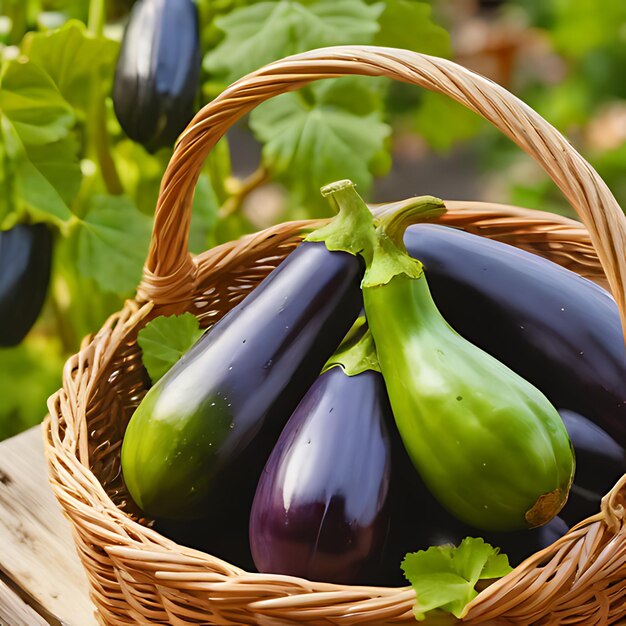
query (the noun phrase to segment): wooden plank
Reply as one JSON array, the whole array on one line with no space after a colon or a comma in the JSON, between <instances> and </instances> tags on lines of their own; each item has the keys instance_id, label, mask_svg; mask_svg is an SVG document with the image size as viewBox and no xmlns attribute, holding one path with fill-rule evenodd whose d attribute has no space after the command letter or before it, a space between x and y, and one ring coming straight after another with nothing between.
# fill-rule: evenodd
<instances>
[{"instance_id":1,"label":"wooden plank","mask_svg":"<svg viewBox=\"0 0 626 626\"><path fill-rule=\"evenodd\" d=\"M54 621L73 626L91 626L96 624L93 605L89 599L86 575L79 560L71 537L69 523L62 515L60 507L49 486L40 427L34 427L24 433L0 443L0 569L3 573L39 613L47 616L49 623Z\"/></svg>"},{"instance_id":2,"label":"wooden plank","mask_svg":"<svg viewBox=\"0 0 626 626\"><path fill-rule=\"evenodd\" d=\"M36 611L16 594L12 591L13 590L0 579L0 626L48 626L48 622L41 617Z\"/></svg>"}]
</instances>

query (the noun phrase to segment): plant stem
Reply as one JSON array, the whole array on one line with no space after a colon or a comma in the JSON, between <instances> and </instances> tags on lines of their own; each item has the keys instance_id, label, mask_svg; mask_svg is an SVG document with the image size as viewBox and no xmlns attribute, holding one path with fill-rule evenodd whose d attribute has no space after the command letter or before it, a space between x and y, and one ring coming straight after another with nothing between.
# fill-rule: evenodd
<instances>
[{"instance_id":1,"label":"plant stem","mask_svg":"<svg viewBox=\"0 0 626 626\"><path fill-rule=\"evenodd\" d=\"M220 219L226 218L239 210L245 199L252 191L265 183L269 178L269 172L265 167L261 166L242 181L238 181L231 195L221 206L218 213Z\"/></svg>"},{"instance_id":2,"label":"plant stem","mask_svg":"<svg viewBox=\"0 0 626 626\"><path fill-rule=\"evenodd\" d=\"M116 195L120 195L125 192L110 151L108 134L106 126L106 112L103 98L100 93L99 84L94 82L93 88L95 92L94 96L92 112L93 116L93 140L97 158L103 180L109 194Z\"/></svg>"},{"instance_id":3,"label":"plant stem","mask_svg":"<svg viewBox=\"0 0 626 626\"><path fill-rule=\"evenodd\" d=\"M88 18L88 29L94 36L98 37L102 36L105 22L105 0L90 0Z\"/></svg>"},{"instance_id":4,"label":"plant stem","mask_svg":"<svg viewBox=\"0 0 626 626\"><path fill-rule=\"evenodd\" d=\"M90 120L92 126L89 134L104 183L109 194L116 195L122 195L124 190L112 157L110 152L108 132L106 126L106 112L104 98L98 81L92 77L91 112ZM105 0L90 0L89 6L88 25L89 32L96 37L102 36L106 19L106 5Z\"/></svg>"}]
</instances>

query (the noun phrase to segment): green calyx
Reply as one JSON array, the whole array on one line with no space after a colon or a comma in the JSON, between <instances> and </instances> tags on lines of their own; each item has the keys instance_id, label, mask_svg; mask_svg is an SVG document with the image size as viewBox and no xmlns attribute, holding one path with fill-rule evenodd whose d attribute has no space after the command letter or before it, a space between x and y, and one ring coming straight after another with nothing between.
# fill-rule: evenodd
<instances>
[{"instance_id":1,"label":"green calyx","mask_svg":"<svg viewBox=\"0 0 626 626\"><path fill-rule=\"evenodd\" d=\"M445 205L442 200L429 196L422 196L409 199L382 207L377 213L376 226L376 236L371 263L367 264L364 278L362 284L362 289L387 284L396 276L403 275L409 278L419 279L423 274L423 267L421 263L407 254L403 239L407 227L414 223L432 220L444 214L446 210Z\"/></svg>"},{"instance_id":2,"label":"green calyx","mask_svg":"<svg viewBox=\"0 0 626 626\"><path fill-rule=\"evenodd\" d=\"M313 241L324 242L330 251L344 251L355 255L361 255L367 263L371 260L376 236L373 217L369 209L357 193L354 184L348 180L342 180L326 186L321 189L322 195L328 198L331 205L338 213L331 222L309 234L304 241Z\"/></svg>"},{"instance_id":3,"label":"green calyx","mask_svg":"<svg viewBox=\"0 0 626 626\"><path fill-rule=\"evenodd\" d=\"M379 365L373 338L364 317L359 317L350 331L342 343L325 365L321 373L323 373L332 368L337 366L342 367L347 376L354 376L368 370L381 371Z\"/></svg>"},{"instance_id":4,"label":"green calyx","mask_svg":"<svg viewBox=\"0 0 626 626\"><path fill-rule=\"evenodd\" d=\"M375 219L371 214L370 210L356 191L354 184L347 180L342 180L322 188L322 193L338 211L338 215L331 223L309 235L306 240L315 241L325 241L329 250L343 250L363 256L366 264L366 270L362 285L363 288L387 284L394 276L404 275L410 278L420 278L423 273L422 264L408 255L403 242L403 236L407 227L414 223L432 220L442 215L446 210L442 200L429 196L417 197L377 207Z\"/></svg>"}]
</instances>

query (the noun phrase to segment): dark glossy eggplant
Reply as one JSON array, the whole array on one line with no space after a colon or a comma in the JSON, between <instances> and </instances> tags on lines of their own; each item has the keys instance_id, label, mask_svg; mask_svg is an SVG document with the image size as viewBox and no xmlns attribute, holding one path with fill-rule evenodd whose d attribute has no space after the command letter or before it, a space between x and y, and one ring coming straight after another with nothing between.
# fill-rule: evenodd
<instances>
[{"instance_id":1,"label":"dark glossy eggplant","mask_svg":"<svg viewBox=\"0 0 626 626\"><path fill-rule=\"evenodd\" d=\"M577 413L565 410L559 410L575 450L576 458L576 472L568 501L560 514L568 523L573 524L599 512L602 498L626 472L626 450L598 426Z\"/></svg>"},{"instance_id":2,"label":"dark glossy eggplant","mask_svg":"<svg viewBox=\"0 0 626 626\"><path fill-rule=\"evenodd\" d=\"M9 230L0 232L0 347L10 347L19 344L29 331L39 316L47 293L51 270L53 238L51 230L44 224L20 224Z\"/></svg>"},{"instance_id":3,"label":"dark glossy eggplant","mask_svg":"<svg viewBox=\"0 0 626 626\"><path fill-rule=\"evenodd\" d=\"M171 146L193 116L196 93L198 88L201 53L197 9L193 0L139 0L132 8L123 38L115 72L113 95L114 109L121 126L128 136L152 151L165 146Z\"/></svg>"},{"instance_id":4,"label":"dark glossy eggplant","mask_svg":"<svg viewBox=\"0 0 626 626\"><path fill-rule=\"evenodd\" d=\"M125 434L122 450L122 468L131 496L144 512L155 517L183 518L202 515L203 510L215 511L210 505L236 498L242 509L250 506L259 474L284 424L356 318L362 304L360 289L363 265L360 258L345 252L330 252L323 242L304 242L240 303L212 327L151 389L133 415Z\"/></svg>"},{"instance_id":5,"label":"dark glossy eggplant","mask_svg":"<svg viewBox=\"0 0 626 626\"><path fill-rule=\"evenodd\" d=\"M349 377L341 367L332 367L318 378L288 421L261 475L250 517L250 542L255 563L259 571L298 576L313 580L350 584L362 582L377 571L388 524L387 498L391 466L390 445L386 422L390 420L390 409L382 375L370 369Z\"/></svg>"},{"instance_id":6,"label":"dark glossy eggplant","mask_svg":"<svg viewBox=\"0 0 626 626\"><path fill-rule=\"evenodd\" d=\"M575 450L576 456L576 470L574 482L580 488L603 495L615 484L620 477L626 473L626 450L598 426L579 414L566 410L559 410Z\"/></svg>"},{"instance_id":7,"label":"dark glossy eggplant","mask_svg":"<svg viewBox=\"0 0 626 626\"><path fill-rule=\"evenodd\" d=\"M511 246L444 226L419 224L408 228L404 240L409 253L423 262L433 297L439 310L451 326L469 341L489 353L540 389L555 406L582 414L598 425L621 445L626 445L626 352L617 306L610 294L592 282L543 258Z\"/></svg>"}]
</instances>

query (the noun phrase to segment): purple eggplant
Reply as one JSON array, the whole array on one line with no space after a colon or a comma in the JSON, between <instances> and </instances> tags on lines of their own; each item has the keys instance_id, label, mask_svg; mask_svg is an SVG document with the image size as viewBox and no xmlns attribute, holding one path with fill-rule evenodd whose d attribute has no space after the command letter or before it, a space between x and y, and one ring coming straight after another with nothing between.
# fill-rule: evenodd
<instances>
[{"instance_id":1,"label":"purple eggplant","mask_svg":"<svg viewBox=\"0 0 626 626\"><path fill-rule=\"evenodd\" d=\"M260 572L287 574L314 580L347 584L363 582L377 572L388 527L387 502L391 468L390 442L386 424L392 421L384 382L380 372L369 370L350 376L340 367L331 367L316 380L287 423L260 477L250 517L250 543L255 564Z\"/></svg>"},{"instance_id":2,"label":"purple eggplant","mask_svg":"<svg viewBox=\"0 0 626 626\"><path fill-rule=\"evenodd\" d=\"M52 230L45 224L19 224L9 230L0 232L0 347L10 347L18 345L30 330L40 314L48 289L52 261L53 241Z\"/></svg>"},{"instance_id":3,"label":"purple eggplant","mask_svg":"<svg viewBox=\"0 0 626 626\"><path fill-rule=\"evenodd\" d=\"M201 49L197 7L193 0L138 0L133 6L125 31L116 67L112 98L115 113L121 126L129 137L153 152L162 147L171 146L193 117L194 103L199 85L201 58Z\"/></svg>"},{"instance_id":4,"label":"purple eggplant","mask_svg":"<svg viewBox=\"0 0 626 626\"><path fill-rule=\"evenodd\" d=\"M592 282L548 260L506 244L444 226L419 224L408 228L404 240L409 253L423 262L433 297L439 310L451 326L464 337L496 358L540 389L555 406L579 413L599 426L622 446L626 446L626 352L617 305L609 293Z\"/></svg>"},{"instance_id":5,"label":"purple eggplant","mask_svg":"<svg viewBox=\"0 0 626 626\"><path fill-rule=\"evenodd\" d=\"M575 450L576 458L576 472L568 500L560 515L569 523L576 523L600 511L601 499L626 472L626 450L598 426L586 418L571 411L559 410Z\"/></svg>"},{"instance_id":6,"label":"purple eggplant","mask_svg":"<svg viewBox=\"0 0 626 626\"><path fill-rule=\"evenodd\" d=\"M180 518L201 516L204 511L213 511L217 503L231 500L234 488L238 491L236 499L244 509L250 506L258 476L284 424L356 318L362 305L359 285L363 271L362 259L345 252L330 252L323 242L304 242L241 302L211 328L151 389L135 412L125 433L122 450L122 465L125 481L132 497L143 511L154 517Z\"/></svg>"}]
</instances>

